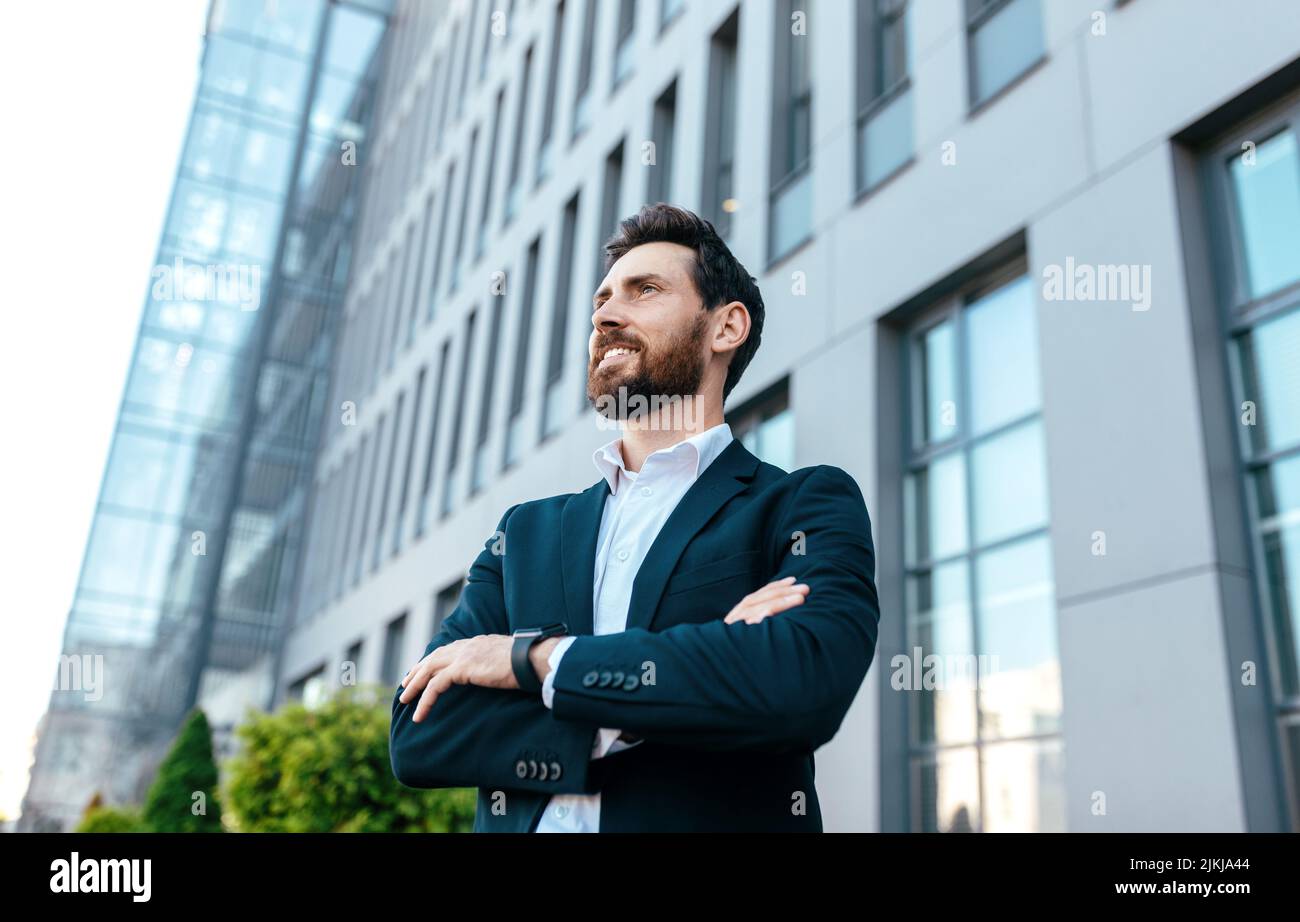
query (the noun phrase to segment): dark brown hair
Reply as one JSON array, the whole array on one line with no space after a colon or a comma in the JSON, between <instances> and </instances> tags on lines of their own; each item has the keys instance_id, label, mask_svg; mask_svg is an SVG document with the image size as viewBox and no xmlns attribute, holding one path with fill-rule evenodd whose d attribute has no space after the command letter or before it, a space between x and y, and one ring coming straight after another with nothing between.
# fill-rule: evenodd
<instances>
[{"instance_id":1,"label":"dark brown hair","mask_svg":"<svg viewBox=\"0 0 1300 922\"><path fill-rule=\"evenodd\" d=\"M764 304L755 280L735 257L710 222L687 210L664 203L643 206L638 213L622 220L618 232L604 244L606 270L631 249L641 245L657 242L668 242L686 246L695 252L692 279L706 311L735 301L744 304L752 320L749 335L732 356L724 386L724 401L736 384L759 347L764 319Z\"/></svg>"}]
</instances>

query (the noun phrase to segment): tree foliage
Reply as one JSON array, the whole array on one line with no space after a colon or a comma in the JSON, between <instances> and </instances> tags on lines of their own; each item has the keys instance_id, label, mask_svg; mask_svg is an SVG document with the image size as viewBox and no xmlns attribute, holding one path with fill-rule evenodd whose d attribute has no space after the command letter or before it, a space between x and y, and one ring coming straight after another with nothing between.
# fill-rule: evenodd
<instances>
[{"instance_id":1,"label":"tree foliage","mask_svg":"<svg viewBox=\"0 0 1300 922\"><path fill-rule=\"evenodd\" d=\"M316 709L292 703L273 714L252 714L237 730L241 751L228 763L227 806L238 830L269 832L430 832L469 831L474 823L475 793L472 789L413 789L402 786L393 776L388 749L392 689L370 686L343 689Z\"/></svg>"}]
</instances>

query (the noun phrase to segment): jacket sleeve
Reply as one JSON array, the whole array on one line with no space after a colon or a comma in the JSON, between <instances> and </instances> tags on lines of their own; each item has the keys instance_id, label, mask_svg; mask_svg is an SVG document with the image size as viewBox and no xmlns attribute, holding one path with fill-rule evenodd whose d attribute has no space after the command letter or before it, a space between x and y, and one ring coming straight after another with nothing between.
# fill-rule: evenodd
<instances>
[{"instance_id":1,"label":"jacket sleeve","mask_svg":"<svg viewBox=\"0 0 1300 922\"><path fill-rule=\"evenodd\" d=\"M410 720L419 699L400 703L401 686L395 691L390 729L390 760L396 780L409 787L428 788L469 786L557 793L584 793L595 727L558 720L538 696L515 690L492 689L471 685L454 685L441 696L419 724ZM517 507L511 507L472 565L460 601L426 649L424 655L458 639L485 634L510 634L510 627L504 601L503 574L504 540L508 519Z\"/></svg>"},{"instance_id":2,"label":"jacket sleeve","mask_svg":"<svg viewBox=\"0 0 1300 922\"><path fill-rule=\"evenodd\" d=\"M553 711L562 720L600 726L616 726L648 740L699 749L743 749L774 752L812 751L834 737L874 657L880 612L874 574L875 564L868 512L854 478L839 468L819 465L803 481L779 515L771 539L777 563L776 579L792 575L811 588L804 603L753 624L725 624L723 618L735 600L720 600L717 620L675 625L657 634L640 628L610 635L577 637L563 657L555 674Z\"/></svg>"}]
</instances>

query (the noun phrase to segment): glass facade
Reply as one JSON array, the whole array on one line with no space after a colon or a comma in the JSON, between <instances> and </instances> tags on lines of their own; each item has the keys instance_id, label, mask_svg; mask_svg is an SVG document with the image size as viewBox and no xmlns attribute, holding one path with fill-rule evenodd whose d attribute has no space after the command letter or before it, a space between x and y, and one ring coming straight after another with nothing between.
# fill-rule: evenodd
<instances>
[{"instance_id":1,"label":"glass facade","mask_svg":"<svg viewBox=\"0 0 1300 922\"><path fill-rule=\"evenodd\" d=\"M345 165L344 145L363 141L378 45L385 28L384 11L324 1L272 4L254 0L217 0L210 9L198 88L63 645L63 657L102 663L105 691L99 699L60 684L51 696L23 813L25 828L67 828L97 789L110 801L139 801L150 770L187 709L259 661L270 683L271 654L292 604L294 574L329 367L333 318L347 273L357 170Z\"/></svg>"},{"instance_id":2,"label":"glass facade","mask_svg":"<svg viewBox=\"0 0 1300 922\"><path fill-rule=\"evenodd\" d=\"M1063 831L1065 818L1061 699L1038 367L1035 289L1029 276L1018 270L968 291L928 313L907 339L910 460L904 485L906 649L914 676L923 676L923 684L911 686L909 727L912 831Z\"/></svg>"},{"instance_id":3,"label":"glass facade","mask_svg":"<svg viewBox=\"0 0 1300 922\"><path fill-rule=\"evenodd\" d=\"M1272 115L1243 127L1207 157L1220 243L1220 308L1227 335L1235 412L1239 413L1239 442L1246 509L1251 526L1259 599L1269 651L1269 667L1293 829L1300 829L1300 256L1300 99L1293 98Z\"/></svg>"}]
</instances>

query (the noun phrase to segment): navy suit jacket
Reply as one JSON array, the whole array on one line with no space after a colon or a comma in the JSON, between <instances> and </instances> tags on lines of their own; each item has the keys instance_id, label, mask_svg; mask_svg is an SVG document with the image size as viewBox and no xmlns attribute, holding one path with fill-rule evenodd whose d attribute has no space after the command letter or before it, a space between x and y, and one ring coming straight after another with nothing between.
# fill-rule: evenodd
<instances>
[{"instance_id":1,"label":"navy suit jacket","mask_svg":"<svg viewBox=\"0 0 1300 922\"><path fill-rule=\"evenodd\" d=\"M410 719L416 703L393 701L390 743L392 770L403 785L422 788L472 786L479 789L475 831L533 831L551 794L601 793L600 831L821 831L822 824L814 783L814 751L835 735L875 655L879 615L873 543L867 509L855 480L840 468L822 465L789 473L759 460L736 439L700 475L665 522L635 578L625 632L593 636L593 575L598 531L609 487L603 478L587 490L512 506L473 564L462 596L425 653L458 639L563 621L575 639L554 676L553 710L535 693L453 684L418 725ZM811 588L805 603L753 624L725 624L723 618L746 593L791 574ZM645 741L602 759L591 760L593 738L599 727L618 728Z\"/></svg>"}]
</instances>

